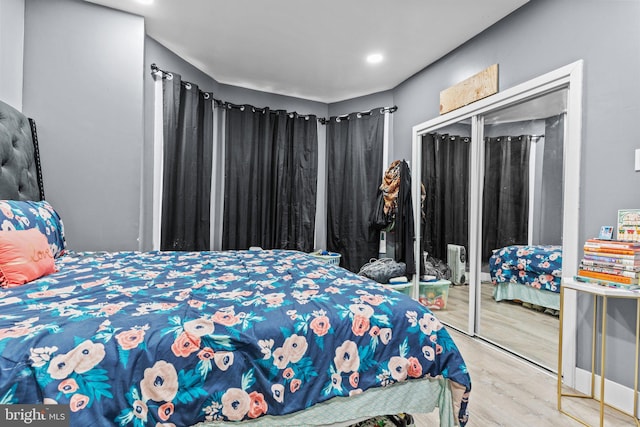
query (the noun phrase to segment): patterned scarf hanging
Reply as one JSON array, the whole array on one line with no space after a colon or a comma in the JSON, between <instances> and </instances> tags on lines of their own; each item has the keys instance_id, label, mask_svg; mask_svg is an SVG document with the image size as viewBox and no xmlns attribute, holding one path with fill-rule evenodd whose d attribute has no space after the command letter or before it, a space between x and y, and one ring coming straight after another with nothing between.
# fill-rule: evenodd
<instances>
[{"instance_id":1,"label":"patterned scarf hanging","mask_svg":"<svg viewBox=\"0 0 640 427\"><path fill-rule=\"evenodd\" d=\"M385 214L394 217L397 209L397 197L400 184L400 167L401 161L396 159L389 167L386 171L383 177L382 183L379 188L383 192L384 202L385 200L384 209Z\"/></svg>"}]
</instances>

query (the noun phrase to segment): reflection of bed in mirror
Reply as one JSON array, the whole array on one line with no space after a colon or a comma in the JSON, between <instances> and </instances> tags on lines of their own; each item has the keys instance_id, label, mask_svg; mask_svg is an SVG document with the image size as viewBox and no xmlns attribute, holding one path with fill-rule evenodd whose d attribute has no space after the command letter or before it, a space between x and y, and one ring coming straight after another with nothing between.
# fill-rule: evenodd
<instances>
[{"instance_id":1,"label":"reflection of bed in mirror","mask_svg":"<svg viewBox=\"0 0 640 427\"><path fill-rule=\"evenodd\" d=\"M517 301L553 310L559 310L559 295L562 272L562 247L557 245L512 245L495 250L489 261L489 268L493 289L493 296L496 302L506 300Z\"/></svg>"}]
</instances>

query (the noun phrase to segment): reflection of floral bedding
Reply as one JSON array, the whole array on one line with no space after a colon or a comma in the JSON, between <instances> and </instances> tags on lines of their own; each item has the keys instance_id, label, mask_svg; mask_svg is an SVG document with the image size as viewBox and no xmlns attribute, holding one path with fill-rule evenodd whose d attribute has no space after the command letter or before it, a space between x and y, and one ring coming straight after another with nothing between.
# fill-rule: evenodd
<instances>
[{"instance_id":1,"label":"reflection of floral bedding","mask_svg":"<svg viewBox=\"0 0 640 427\"><path fill-rule=\"evenodd\" d=\"M508 282L525 284L535 288L558 293L560 289L562 258L562 246L540 245L538 246L510 246L499 249L490 257L489 264L491 277L493 284Z\"/></svg>"},{"instance_id":2,"label":"reflection of floral bedding","mask_svg":"<svg viewBox=\"0 0 640 427\"><path fill-rule=\"evenodd\" d=\"M60 271L21 287L0 291L0 403L57 403L70 405L72 425L188 426L204 420L240 420L294 412L335 396L347 396L414 378L444 376L470 390L470 381L464 362L447 332L429 310L405 296L338 267L330 266L302 253L289 251L241 251L229 252L71 253L56 260ZM466 421L466 392L460 415Z\"/></svg>"}]
</instances>

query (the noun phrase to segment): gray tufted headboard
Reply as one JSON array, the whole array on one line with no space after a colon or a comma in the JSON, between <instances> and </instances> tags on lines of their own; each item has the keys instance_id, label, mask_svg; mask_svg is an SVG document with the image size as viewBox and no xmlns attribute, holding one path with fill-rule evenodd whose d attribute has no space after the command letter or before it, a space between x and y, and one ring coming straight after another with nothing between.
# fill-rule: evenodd
<instances>
[{"instance_id":1,"label":"gray tufted headboard","mask_svg":"<svg viewBox=\"0 0 640 427\"><path fill-rule=\"evenodd\" d=\"M35 121L29 119L19 111L0 100L0 200L29 200L36 201L44 199L44 194Z\"/></svg>"}]
</instances>

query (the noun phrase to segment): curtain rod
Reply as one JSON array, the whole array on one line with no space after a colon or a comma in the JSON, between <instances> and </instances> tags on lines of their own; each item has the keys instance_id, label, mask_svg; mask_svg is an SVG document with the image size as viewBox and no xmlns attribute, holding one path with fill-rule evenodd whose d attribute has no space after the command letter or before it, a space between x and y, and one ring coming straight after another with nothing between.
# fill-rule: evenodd
<instances>
[{"instance_id":1,"label":"curtain rod","mask_svg":"<svg viewBox=\"0 0 640 427\"><path fill-rule=\"evenodd\" d=\"M527 136L533 141L531 142L536 142L540 139L545 138L545 134L536 135L534 134L530 135L522 134L524 135L515 136L515 138L522 136ZM469 137L463 137L459 135L451 135L452 140L453 139L458 137L468 139L472 139ZM436 132L430 132L429 135L440 135L438 136L449 135L447 134L439 134ZM492 137L495 138L500 138L504 137L513 138L513 136L500 136L498 137ZM486 139L493 138L491 137L483 137ZM469 141L464 141L467 142Z\"/></svg>"},{"instance_id":2,"label":"curtain rod","mask_svg":"<svg viewBox=\"0 0 640 427\"><path fill-rule=\"evenodd\" d=\"M511 138L517 138L523 136L527 136L533 141L531 142L535 142L540 139L545 138L545 135L543 134L538 135L532 134L521 134L523 135L513 136L505 136L493 137L496 138L506 137ZM491 138L489 137L484 137L487 138Z\"/></svg>"},{"instance_id":3,"label":"curtain rod","mask_svg":"<svg viewBox=\"0 0 640 427\"><path fill-rule=\"evenodd\" d=\"M376 110L375 108L370 110L330 117L329 119L322 117L316 117L317 121L323 125L324 125L332 119L335 119L337 123L343 120L348 120L351 114L356 114L357 119L358 118L369 115ZM232 108L243 110L248 106L236 104L213 98L213 93L200 90L204 95L207 100L210 96L213 101L218 107L231 109ZM174 77L172 73L161 69L154 63L150 65L151 71L151 75L155 77L160 74L163 79L171 80ZM311 117L315 117L315 114L303 115L296 112L286 112L291 118L296 117L301 117L307 120ZM380 113L383 114L387 112L393 113L399 108L396 106L379 108ZM258 107L250 106L253 112L257 111L264 112L270 108L266 107ZM187 89L190 89L192 85L190 82L183 81ZM286 111L284 110L272 110L275 111Z\"/></svg>"},{"instance_id":4,"label":"curtain rod","mask_svg":"<svg viewBox=\"0 0 640 427\"><path fill-rule=\"evenodd\" d=\"M373 112L377 110L376 108L370 110L352 113L337 116L333 116L328 119L322 118L321 124L325 124L332 119L335 119L337 123L345 119L349 121L349 117L353 114L356 114L357 119L363 116L369 115ZM398 108L396 105L391 107L383 107L379 108L379 113L383 114L387 112L394 113Z\"/></svg>"}]
</instances>

